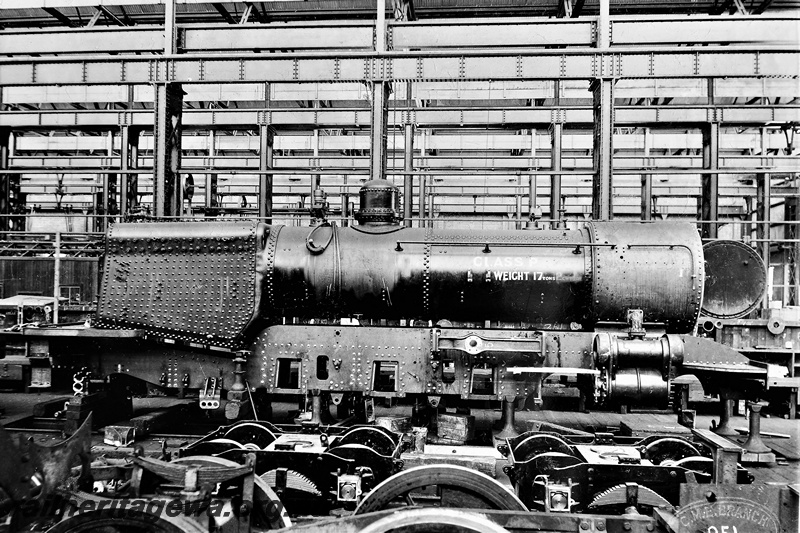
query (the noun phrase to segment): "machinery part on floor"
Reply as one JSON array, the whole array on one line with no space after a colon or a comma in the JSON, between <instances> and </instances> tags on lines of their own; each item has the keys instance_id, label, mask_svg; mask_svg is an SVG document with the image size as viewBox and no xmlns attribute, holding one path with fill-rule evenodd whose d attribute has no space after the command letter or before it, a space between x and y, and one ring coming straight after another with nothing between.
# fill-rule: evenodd
<instances>
[{"instance_id":1,"label":"machinery part on floor","mask_svg":"<svg viewBox=\"0 0 800 533\"><path fill-rule=\"evenodd\" d=\"M721 410L719 424L712 420L712 426L711 428L714 433L724 436L733 436L738 434L733 428L730 422L733 410L733 402L734 400L723 397L720 400L720 406Z\"/></svg>"},{"instance_id":2,"label":"machinery part on floor","mask_svg":"<svg viewBox=\"0 0 800 533\"><path fill-rule=\"evenodd\" d=\"M706 243L703 247L703 253L705 260L705 270L704 293L702 309L703 314L716 318L729 319L744 317L757 307L764 295L767 281L767 272L763 261L754 248L741 242L721 240Z\"/></svg>"},{"instance_id":3,"label":"machinery part on floor","mask_svg":"<svg viewBox=\"0 0 800 533\"><path fill-rule=\"evenodd\" d=\"M624 483L599 492L594 495L588 508L593 510L604 507L622 505L635 508L641 505L652 507L659 507L672 508L671 504L664 498L650 488L633 483Z\"/></svg>"},{"instance_id":4,"label":"machinery part on floor","mask_svg":"<svg viewBox=\"0 0 800 533\"><path fill-rule=\"evenodd\" d=\"M276 439L276 435L268 428L257 422L244 421L235 425L224 434L224 438L235 441L242 445L247 449L252 449L247 446L252 444L256 450L263 450Z\"/></svg>"},{"instance_id":5,"label":"machinery part on floor","mask_svg":"<svg viewBox=\"0 0 800 533\"><path fill-rule=\"evenodd\" d=\"M423 533L433 531L440 533L509 533L506 529L480 515L459 510L436 508L428 508L426 509L418 509L404 510L374 522L363 529L358 533L389 533L393 532L414 533Z\"/></svg>"},{"instance_id":6,"label":"machinery part on floor","mask_svg":"<svg viewBox=\"0 0 800 533\"><path fill-rule=\"evenodd\" d=\"M278 468L264 473L260 477L267 485L274 488L278 486L278 476L285 478L281 481L280 485L286 488L306 493L315 496L322 496L321 492L313 481L304 475L293 470L284 469L280 473Z\"/></svg>"},{"instance_id":7,"label":"machinery part on floor","mask_svg":"<svg viewBox=\"0 0 800 533\"><path fill-rule=\"evenodd\" d=\"M702 455L699 449L688 441L680 438L664 437L652 441L645 445L641 452L643 458L649 459L654 465L659 465L666 461L677 461L684 458L698 456Z\"/></svg>"},{"instance_id":8,"label":"machinery part on floor","mask_svg":"<svg viewBox=\"0 0 800 533\"><path fill-rule=\"evenodd\" d=\"M741 458L741 463L764 464L776 463L776 455L763 441L761 437L761 410L764 405L754 402L748 402L747 407L749 410L749 429L748 438L742 446L743 451Z\"/></svg>"},{"instance_id":9,"label":"machinery part on floor","mask_svg":"<svg viewBox=\"0 0 800 533\"><path fill-rule=\"evenodd\" d=\"M511 491L494 479L478 471L455 465L430 465L408 469L392 476L376 486L357 506L354 514L362 514L387 508L396 498L404 497L407 504L416 505L412 492L416 489L435 486L441 489L451 488L466 495L469 504L478 503L483 508L506 510L527 510L525 506ZM458 505L447 505L453 507Z\"/></svg>"},{"instance_id":10,"label":"machinery part on floor","mask_svg":"<svg viewBox=\"0 0 800 533\"><path fill-rule=\"evenodd\" d=\"M8 497L11 503L18 504L37 498L43 498L52 493L71 476L72 467L76 459L80 459L81 469L78 484L90 478L89 468L91 460L91 439L92 417L90 413L79 429L68 439L52 446L37 445L32 439L23 442L21 447L17 447L9 432L0 425L0 449L4 455L0 463L0 488Z\"/></svg>"}]
</instances>

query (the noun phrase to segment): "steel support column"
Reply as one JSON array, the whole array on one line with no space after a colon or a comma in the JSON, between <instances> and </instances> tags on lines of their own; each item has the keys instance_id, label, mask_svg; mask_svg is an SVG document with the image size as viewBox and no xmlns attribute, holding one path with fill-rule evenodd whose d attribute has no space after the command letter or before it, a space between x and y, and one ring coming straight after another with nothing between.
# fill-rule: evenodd
<instances>
[{"instance_id":1,"label":"steel support column","mask_svg":"<svg viewBox=\"0 0 800 533\"><path fill-rule=\"evenodd\" d=\"M641 219L645 221L652 220L653 212L652 179L652 173L641 174ZM649 164L650 148L652 141L649 127L644 129L644 155L645 159Z\"/></svg>"},{"instance_id":2,"label":"steel support column","mask_svg":"<svg viewBox=\"0 0 800 533\"><path fill-rule=\"evenodd\" d=\"M427 215L426 211L427 203L426 197L427 193L426 189L427 179L427 175L419 175L419 214L420 220L419 227L426 227L427 223L425 219Z\"/></svg>"},{"instance_id":3,"label":"steel support column","mask_svg":"<svg viewBox=\"0 0 800 533\"><path fill-rule=\"evenodd\" d=\"M370 174L370 179L385 179L386 166L387 162L387 137L388 115L388 102L391 91L390 84L382 82L376 82L372 84L373 94L373 99L371 113Z\"/></svg>"},{"instance_id":4,"label":"steel support column","mask_svg":"<svg viewBox=\"0 0 800 533\"><path fill-rule=\"evenodd\" d=\"M717 238L718 233L719 205L719 178L717 173L703 174L701 181L701 218L703 222L701 234L703 238ZM718 170L719 154L719 122L710 122L703 129L703 169Z\"/></svg>"},{"instance_id":5,"label":"steel support column","mask_svg":"<svg viewBox=\"0 0 800 533\"><path fill-rule=\"evenodd\" d=\"M386 175L387 153L388 105L389 96L391 92L391 84L381 80L372 81L371 129L370 156L370 180L385 179ZM375 52L381 53L386 51L386 38L385 5L384 0L376 0Z\"/></svg>"},{"instance_id":6,"label":"steel support column","mask_svg":"<svg viewBox=\"0 0 800 533\"><path fill-rule=\"evenodd\" d=\"M766 173L760 173L756 175L757 187L757 207L756 209L758 222L756 226L756 234L760 244L760 248L761 256L764 261L765 265L769 266L770 254L770 241L771 205L771 175Z\"/></svg>"},{"instance_id":7,"label":"steel support column","mask_svg":"<svg viewBox=\"0 0 800 533\"><path fill-rule=\"evenodd\" d=\"M127 174L128 171L138 168L138 147L139 133L138 129L126 125L122 127L120 132L121 138L120 163L121 174L120 193L120 204L119 208L121 219L124 221L135 207L137 202L138 188L138 176L135 174Z\"/></svg>"},{"instance_id":8,"label":"steel support column","mask_svg":"<svg viewBox=\"0 0 800 533\"><path fill-rule=\"evenodd\" d=\"M551 174L550 201L550 216L552 220L551 226L554 230L558 227L561 216L561 190L562 178L561 174ZM551 124L550 132L551 134L551 169L554 171L562 171L562 148L563 124L559 122L555 122Z\"/></svg>"},{"instance_id":9,"label":"steel support column","mask_svg":"<svg viewBox=\"0 0 800 533\"><path fill-rule=\"evenodd\" d=\"M204 186L204 215L207 217L216 216L217 212L216 208L219 207L218 196L218 174L206 174ZM208 160L216 162L216 139L215 130L209 130L208 145Z\"/></svg>"},{"instance_id":10,"label":"steel support column","mask_svg":"<svg viewBox=\"0 0 800 533\"><path fill-rule=\"evenodd\" d=\"M536 129L532 128L530 131L530 156L529 171L531 172L528 177L529 182L528 197L528 219L527 228L532 228L536 209L537 207L537 181L535 173L537 169L536 160Z\"/></svg>"},{"instance_id":11,"label":"steel support column","mask_svg":"<svg viewBox=\"0 0 800 533\"><path fill-rule=\"evenodd\" d=\"M407 110L404 122L404 169L407 173L404 177L404 205L403 209L404 217L404 227L412 227L413 207L413 173L413 161L414 139L414 126L411 122L411 116L412 86L410 80L406 84L406 94Z\"/></svg>"},{"instance_id":12,"label":"steel support column","mask_svg":"<svg viewBox=\"0 0 800 533\"><path fill-rule=\"evenodd\" d=\"M153 213L156 217L169 216L180 216L182 209L182 189L178 172L180 167L182 120L182 105L183 91L180 83L156 83L155 90L154 115ZM175 55L177 51L176 12L176 0L165 0L164 56Z\"/></svg>"},{"instance_id":13,"label":"steel support column","mask_svg":"<svg viewBox=\"0 0 800 533\"><path fill-rule=\"evenodd\" d=\"M784 219L787 223L785 226L785 236L788 241L786 248L786 267L788 270L786 278L788 286L785 301L785 305L790 306L797 306L800 302L800 294L798 294L800 279L800 242L796 241L800 238L800 206L800 200L795 196L788 196L785 201Z\"/></svg>"},{"instance_id":14,"label":"steel support column","mask_svg":"<svg viewBox=\"0 0 800 533\"><path fill-rule=\"evenodd\" d=\"M613 135L613 103L613 79L607 78L597 78L592 83L594 114L593 143L593 166L594 170L592 208L592 218L596 220L610 220L613 216L613 147L612 143Z\"/></svg>"},{"instance_id":15,"label":"steel support column","mask_svg":"<svg viewBox=\"0 0 800 533\"><path fill-rule=\"evenodd\" d=\"M96 226L96 231L104 232L108 226L109 217L116 214L117 210L116 193L117 195L117 174L102 174L102 190L97 196L98 204ZM113 159L114 134L113 130L107 133L107 142L106 151L109 159Z\"/></svg>"},{"instance_id":16,"label":"steel support column","mask_svg":"<svg viewBox=\"0 0 800 533\"><path fill-rule=\"evenodd\" d=\"M260 141L259 160L259 170L263 173L259 175L258 204L258 215L260 219L263 218L268 223L272 224L273 206L273 175L264 173L263 172L267 170L271 170L274 166L273 159L273 152L275 132L273 128L267 124L262 124L259 128Z\"/></svg>"},{"instance_id":17,"label":"steel support column","mask_svg":"<svg viewBox=\"0 0 800 533\"><path fill-rule=\"evenodd\" d=\"M0 230L5 231L11 229L11 221L10 217L11 211L11 183L13 179L17 179L17 176L4 174L0 173ZM5 128L0 128L0 171L9 168L9 150L10 130Z\"/></svg>"},{"instance_id":18,"label":"steel support column","mask_svg":"<svg viewBox=\"0 0 800 533\"><path fill-rule=\"evenodd\" d=\"M641 220L647 221L652 220L652 174L643 174L641 177Z\"/></svg>"},{"instance_id":19,"label":"steel support column","mask_svg":"<svg viewBox=\"0 0 800 533\"><path fill-rule=\"evenodd\" d=\"M172 55L176 53L177 49L176 7L176 0L164 0L165 20L164 45L164 51L165 55Z\"/></svg>"},{"instance_id":20,"label":"steel support column","mask_svg":"<svg viewBox=\"0 0 800 533\"><path fill-rule=\"evenodd\" d=\"M158 217L181 216L182 192L179 173L181 153L182 107L183 91L180 84L170 83L156 84L156 99L154 109L154 159L153 192L154 214Z\"/></svg>"},{"instance_id":21,"label":"steel support column","mask_svg":"<svg viewBox=\"0 0 800 533\"><path fill-rule=\"evenodd\" d=\"M204 208L205 216L215 216L218 205L217 198L218 186L217 188L218 178L217 174L205 174L205 184L204 188L205 194L205 201Z\"/></svg>"}]
</instances>

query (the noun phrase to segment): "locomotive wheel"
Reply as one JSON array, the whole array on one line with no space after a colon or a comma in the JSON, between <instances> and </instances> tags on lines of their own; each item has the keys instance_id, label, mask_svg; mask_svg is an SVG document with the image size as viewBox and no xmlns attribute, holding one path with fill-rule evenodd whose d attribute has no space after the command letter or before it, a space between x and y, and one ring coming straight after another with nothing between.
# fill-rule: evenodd
<instances>
[{"instance_id":1,"label":"locomotive wheel","mask_svg":"<svg viewBox=\"0 0 800 533\"><path fill-rule=\"evenodd\" d=\"M194 520L184 516L173 517L157 516L128 509L102 509L94 512L83 513L66 518L49 529L46 533L81 533L85 532L106 533L204 533L208 531Z\"/></svg>"},{"instance_id":2,"label":"locomotive wheel","mask_svg":"<svg viewBox=\"0 0 800 533\"><path fill-rule=\"evenodd\" d=\"M694 472L694 473L710 477L712 475L713 465L713 460L710 458L699 456L690 456L676 461L666 460L661 463L661 466L672 466L682 468Z\"/></svg>"},{"instance_id":3,"label":"locomotive wheel","mask_svg":"<svg viewBox=\"0 0 800 533\"><path fill-rule=\"evenodd\" d=\"M433 531L440 533L509 533L506 529L479 515L452 509L428 508L426 509L416 509L403 511L381 519L362 529L359 533L427 533Z\"/></svg>"},{"instance_id":4,"label":"locomotive wheel","mask_svg":"<svg viewBox=\"0 0 800 533\"><path fill-rule=\"evenodd\" d=\"M559 452L544 452L532 457L530 463L536 472L547 472L555 469L568 467L583 463L583 460L573 455Z\"/></svg>"},{"instance_id":5,"label":"locomotive wheel","mask_svg":"<svg viewBox=\"0 0 800 533\"><path fill-rule=\"evenodd\" d=\"M275 434L269 429L263 425L257 422L242 422L229 429L223 437L237 442L246 448L250 445L254 445L259 450L263 450L276 439Z\"/></svg>"},{"instance_id":6,"label":"locomotive wheel","mask_svg":"<svg viewBox=\"0 0 800 533\"><path fill-rule=\"evenodd\" d=\"M671 437L660 438L646 445L642 452L642 456L650 460L653 464L658 465L665 461L677 461L689 457L701 456L700 451L694 445L683 439Z\"/></svg>"},{"instance_id":7,"label":"locomotive wheel","mask_svg":"<svg viewBox=\"0 0 800 533\"><path fill-rule=\"evenodd\" d=\"M253 510L251 520L253 528L261 530L278 529L292 526L291 521L282 503L277 495L264 479L254 474L254 493ZM240 467L239 463L224 458L205 456L191 456L177 459L171 462L182 464L188 464L198 466L217 466Z\"/></svg>"},{"instance_id":8,"label":"locomotive wheel","mask_svg":"<svg viewBox=\"0 0 800 533\"><path fill-rule=\"evenodd\" d=\"M574 455L572 450L565 441L555 436L544 434L530 436L517 445L513 450L513 454L515 462L524 462L536 456L546 452L555 452L567 455Z\"/></svg>"},{"instance_id":9,"label":"locomotive wheel","mask_svg":"<svg viewBox=\"0 0 800 533\"><path fill-rule=\"evenodd\" d=\"M525 505L511 492L496 480L480 472L460 466L452 465L432 465L412 468L389 477L370 491L357 507L354 514L362 514L387 508L397 499L402 498L406 504L411 506L423 504L425 499L430 500L431 496L414 496L415 491L429 487L437 487L437 492L434 497L442 507L459 508L484 508L502 510L527 511Z\"/></svg>"},{"instance_id":10,"label":"locomotive wheel","mask_svg":"<svg viewBox=\"0 0 800 533\"><path fill-rule=\"evenodd\" d=\"M336 447L348 444L360 444L369 447L381 455L388 456L394 452L396 445L394 441L387 435L378 429L368 426L356 427L348 431L337 440Z\"/></svg>"},{"instance_id":11,"label":"locomotive wheel","mask_svg":"<svg viewBox=\"0 0 800 533\"><path fill-rule=\"evenodd\" d=\"M198 445L191 451L199 456L215 456L223 454L231 450L243 450L246 448L241 444L235 440L224 438L218 438L198 444Z\"/></svg>"}]
</instances>

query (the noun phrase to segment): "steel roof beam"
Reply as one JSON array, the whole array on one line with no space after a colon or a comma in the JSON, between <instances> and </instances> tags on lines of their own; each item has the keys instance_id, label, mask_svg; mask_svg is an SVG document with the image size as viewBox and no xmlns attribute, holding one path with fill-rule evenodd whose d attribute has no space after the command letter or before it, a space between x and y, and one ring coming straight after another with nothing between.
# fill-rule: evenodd
<instances>
[{"instance_id":1,"label":"steel roof beam","mask_svg":"<svg viewBox=\"0 0 800 533\"><path fill-rule=\"evenodd\" d=\"M109 21L119 26L126 26L128 25L111 12L107 7L100 5L96 9L101 12Z\"/></svg>"},{"instance_id":2,"label":"steel roof beam","mask_svg":"<svg viewBox=\"0 0 800 533\"><path fill-rule=\"evenodd\" d=\"M220 3L212 3L212 5L222 17L228 24L236 24L236 21L234 19L224 6Z\"/></svg>"},{"instance_id":3,"label":"steel roof beam","mask_svg":"<svg viewBox=\"0 0 800 533\"><path fill-rule=\"evenodd\" d=\"M508 157L496 156L415 156L415 165L423 170L414 171L415 175L429 170L443 172L451 171L455 175L462 171L479 170L499 176L530 172L533 167L538 174L549 175L550 153L537 151L536 162L532 164L529 156ZM95 170L99 173L119 168L119 157L91 156L17 156L9 158L9 170L4 170L5 174L58 174L69 168ZM646 171L656 175L684 174L699 175L704 172L702 155L654 155L648 156L614 154L615 180L621 175L634 175ZM295 174L309 175L321 172L337 176L352 172L364 174L369 171L369 157L329 156L274 156L274 168L268 170L277 176L293 168ZM720 166L712 171L719 175L748 175L766 171L774 174L800 172L800 158L793 156L766 157L724 155L719 158ZM258 156L188 156L182 156L182 171L189 169L200 174L207 172L221 174L250 173L259 174L260 161ZM562 155L562 175L578 174L589 177L593 174L592 155ZM403 159L389 158L387 168L396 175L404 174ZM144 173L151 173L153 159L149 156L139 157L140 167Z\"/></svg>"},{"instance_id":4,"label":"steel roof beam","mask_svg":"<svg viewBox=\"0 0 800 533\"><path fill-rule=\"evenodd\" d=\"M519 21L461 20L390 23L388 27L388 40L393 49L425 50L461 48L470 49L486 48L495 49L546 47L556 43L560 46L594 46L594 22L584 19L528 19ZM178 25L182 36L182 52L189 54L211 51L242 51L250 55L255 50L372 50L373 26L362 21L339 21L334 23L317 22L270 25ZM797 17L749 17L730 18L654 19L645 17L640 19L611 19L611 46L666 44L710 44L733 45L795 44L800 38L800 25ZM9 54L112 52L145 51L161 53L163 28L159 26L139 26L122 33L109 35L110 27L97 27L66 31L62 29L30 30L9 30L0 35L0 49ZM120 26L125 24L105 7L99 6L104 14Z\"/></svg>"},{"instance_id":5,"label":"steel roof beam","mask_svg":"<svg viewBox=\"0 0 800 533\"><path fill-rule=\"evenodd\" d=\"M403 126L405 120L419 127L483 127L504 128L546 126L553 122L555 116L563 117L564 122L572 127L590 125L593 119L591 106L550 107L523 108L417 108L389 114L389 125L393 127ZM646 126L663 127L670 124L695 125L707 122L710 116L716 115L723 125L759 126L768 123L800 123L800 105L685 106L675 105L656 106L615 106L615 122L617 126ZM183 110L184 129L212 128L223 129L227 127L253 128L267 118L276 127L291 129L320 127L358 128L370 123L370 109L348 108L274 109L210 109ZM87 129L91 128L112 129L126 124L152 128L153 122L151 109L136 110L107 110L77 111L37 110L0 112L0 125L20 130L61 129Z\"/></svg>"},{"instance_id":6,"label":"steel roof beam","mask_svg":"<svg viewBox=\"0 0 800 533\"><path fill-rule=\"evenodd\" d=\"M762 0L756 8L752 10L751 14L755 15L759 15L763 13L772 3L773 0Z\"/></svg>"},{"instance_id":7,"label":"steel roof beam","mask_svg":"<svg viewBox=\"0 0 800 533\"><path fill-rule=\"evenodd\" d=\"M14 80L14 85L81 85L122 83L133 84L172 82L191 83L313 82L324 81L444 81L585 79L594 77L663 79L672 78L761 77L800 77L800 49L787 47L765 49L726 48L714 49L660 48L649 51L633 49L618 49L610 51L582 50L546 50L526 51L515 54L503 51L491 52L427 52L327 54L305 54L251 57L212 55L159 58L128 56L65 58L13 58L0 60L0 80Z\"/></svg>"},{"instance_id":8,"label":"steel roof beam","mask_svg":"<svg viewBox=\"0 0 800 533\"><path fill-rule=\"evenodd\" d=\"M102 14L102 12L98 9L96 9L95 12L85 27L88 28L93 28L99 19Z\"/></svg>"},{"instance_id":9,"label":"steel roof beam","mask_svg":"<svg viewBox=\"0 0 800 533\"><path fill-rule=\"evenodd\" d=\"M41 9L63 24L69 27L78 27L78 25L65 15L58 10L52 7L44 7Z\"/></svg>"}]
</instances>

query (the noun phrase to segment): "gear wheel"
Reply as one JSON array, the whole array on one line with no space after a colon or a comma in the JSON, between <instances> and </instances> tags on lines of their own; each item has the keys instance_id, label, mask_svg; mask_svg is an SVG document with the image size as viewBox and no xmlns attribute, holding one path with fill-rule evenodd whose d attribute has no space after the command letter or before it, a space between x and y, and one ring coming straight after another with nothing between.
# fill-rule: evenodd
<instances>
[{"instance_id":1,"label":"gear wheel","mask_svg":"<svg viewBox=\"0 0 800 533\"><path fill-rule=\"evenodd\" d=\"M292 470L286 470L286 487L295 490L311 494L315 496L322 496L321 492L313 481L304 475ZM271 470L259 476L271 487L277 486L277 470Z\"/></svg>"},{"instance_id":2,"label":"gear wheel","mask_svg":"<svg viewBox=\"0 0 800 533\"><path fill-rule=\"evenodd\" d=\"M628 503L628 489L630 484L619 484L595 494L588 508L591 509L599 507L617 505L623 505ZM655 507L666 505L671 507L671 504L663 497L648 487L637 485L637 505L645 505Z\"/></svg>"}]
</instances>

